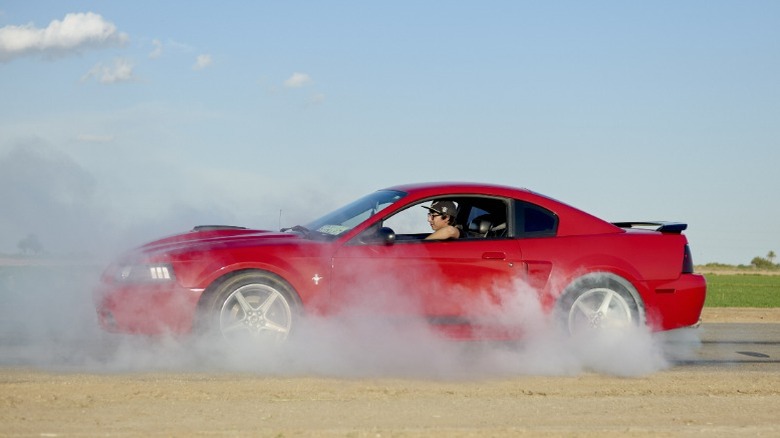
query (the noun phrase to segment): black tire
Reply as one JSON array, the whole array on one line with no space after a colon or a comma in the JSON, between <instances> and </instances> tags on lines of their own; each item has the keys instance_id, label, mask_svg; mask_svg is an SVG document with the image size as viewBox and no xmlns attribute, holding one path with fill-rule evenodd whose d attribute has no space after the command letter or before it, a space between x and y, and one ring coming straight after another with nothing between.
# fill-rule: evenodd
<instances>
[{"instance_id":1,"label":"black tire","mask_svg":"<svg viewBox=\"0 0 780 438\"><path fill-rule=\"evenodd\" d=\"M596 330L617 329L617 330L644 325L645 321L644 306L635 288L628 281L621 277L610 273L592 273L579 278L567 287L558 302L558 313L561 322L570 335Z\"/></svg>"},{"instance_id":2,"label":"black tire","mask_svg":"<svg viewBox=\"0 0 780 438\"><path fill-rule=\"evenodd\" d=\"M218 333L227 341L272 342L280 343L287 340L297 324L300 307L298 296L290 285L278 276L268 272L253 270L233 274L223 280L205 295L201 307L202 328Z\"/></svg>"}]
</instances>

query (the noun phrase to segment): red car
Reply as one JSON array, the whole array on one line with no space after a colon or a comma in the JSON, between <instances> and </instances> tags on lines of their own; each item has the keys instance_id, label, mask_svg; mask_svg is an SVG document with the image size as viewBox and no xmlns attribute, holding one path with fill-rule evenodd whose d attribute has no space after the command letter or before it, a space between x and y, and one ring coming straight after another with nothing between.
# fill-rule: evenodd
<instances>
[{"instance_id":1,"label":"red car","mask_svg":"<svg viewBox=\"0 0 780 438\"><path fill-rule=\"evenodd\" d=\"M274 232L227 226L196 226L192 231L151 242L125 255L105 271L97 296L100 325L107 331L144 334L189 333L197 328L215 329L227 337L241 335L282 340L297 329L306 315L336 316L355 306L390 317L421 317L448 336L463 338L505 336L520 317L502 310L516 297L531 291L536 303L527 303L527 309L558 316L570 332L591 327L646 325L656 332L698 324L707 289L704 277L695 273L683 223L669 222L611 223L530 190L493 185L460 183L438 184L401 185L376 191L305 225ZM436 201L448 201L451 220L461 236L444 240L426 240L437 212L430 209Z\"/></svg>"}]
</instances>

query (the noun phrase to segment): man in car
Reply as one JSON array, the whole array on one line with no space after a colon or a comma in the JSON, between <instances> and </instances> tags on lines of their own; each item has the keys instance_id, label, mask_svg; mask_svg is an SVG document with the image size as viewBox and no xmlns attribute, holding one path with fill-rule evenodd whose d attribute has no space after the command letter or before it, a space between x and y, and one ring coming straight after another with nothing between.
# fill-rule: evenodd
<instances>
[{"instance_id":1,"label":"man in car","mask_svg":"<svg viewBox=\"0 0 780 438\"><path fill-rule=\"evenodd\" d=\"M437 240L456 239L460 237L461 231L455 226L455 222L457 214L457 207L454 202L445 200L439 200L433 202L430 207L424 206L429 211L427 220L434 231L430 235L426 237L426 240Z\"/></svg>"}]
</instances>

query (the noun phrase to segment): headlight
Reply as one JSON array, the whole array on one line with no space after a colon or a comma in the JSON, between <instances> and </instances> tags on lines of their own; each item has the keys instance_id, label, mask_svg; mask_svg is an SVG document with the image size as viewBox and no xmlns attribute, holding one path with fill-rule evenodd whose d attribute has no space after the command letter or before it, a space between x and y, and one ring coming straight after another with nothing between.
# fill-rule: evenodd
<instances>
[{"instance_id":1,"label":"headlight","mask_svg":"<svg viewBox=\"0 0 780 438\"><path fill-rule=\"evenodd\" d=\"M117 270L115 279L120 282L166 282L174 280L175 278L172 266L168 264L141 264L139 265L128 265L122 266Z\"/></svg>"}]
</instances>

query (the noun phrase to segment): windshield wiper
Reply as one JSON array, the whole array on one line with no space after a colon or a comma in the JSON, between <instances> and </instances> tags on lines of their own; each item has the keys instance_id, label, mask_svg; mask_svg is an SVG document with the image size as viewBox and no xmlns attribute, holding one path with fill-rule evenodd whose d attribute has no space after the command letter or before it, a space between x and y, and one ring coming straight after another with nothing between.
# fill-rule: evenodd
<instances>
[{"instance_id":1,"label":"windshield wiper","mask_svg":"<svg viewBox=\"0 0 780 438\"><path fill-rule=\"evenodd\" d=\"M299 225L295 225L295 226L287 228L283 228L279 231L284 232L291 231L301 233L305 236L309 235L311 231L307 228L303 226Z\"/></svg>"}]
</instances>

